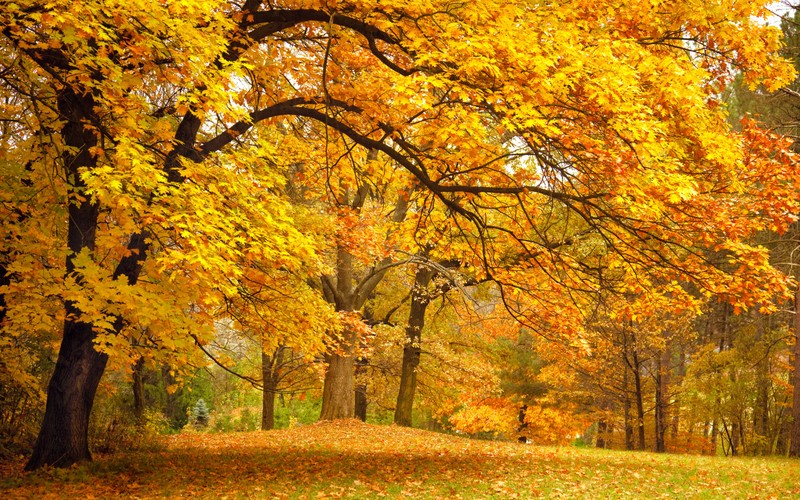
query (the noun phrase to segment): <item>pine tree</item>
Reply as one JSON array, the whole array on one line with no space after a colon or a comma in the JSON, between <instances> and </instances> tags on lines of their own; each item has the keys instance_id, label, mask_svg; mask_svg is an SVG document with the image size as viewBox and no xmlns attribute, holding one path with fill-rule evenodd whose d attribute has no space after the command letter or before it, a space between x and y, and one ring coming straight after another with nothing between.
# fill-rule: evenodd
<instances>
[{"instance_id":1,"label":"pine tree","mask_svg":"<svg viewBox=\"0 0 800 500\"><path fill-rule=\"evenodd\" d=\"M196 403L192 411L191 418L191 422L197 427L206 427L209 422L209 410L204 400L201 397Z\"/></svg>"}]
</instances>

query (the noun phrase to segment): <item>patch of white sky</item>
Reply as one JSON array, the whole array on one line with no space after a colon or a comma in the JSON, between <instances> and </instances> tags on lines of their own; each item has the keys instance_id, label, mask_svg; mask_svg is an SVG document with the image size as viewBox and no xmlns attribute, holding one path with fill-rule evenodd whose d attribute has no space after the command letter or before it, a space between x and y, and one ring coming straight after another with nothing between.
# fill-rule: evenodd
<instances>
[{"instance_id":1,"label":"patch of white sky","mask_svg":"<svg viewBox=\"0 0 800 500\"><path fill-rule=\"evenodd\" d=\"M781 22L784 18L791 17L793 10L800 7L800 1L792 2L788 0L781 0L783 1L771 3L767 8L770 14L765 20L767 24L780 27Z\"/></svg>"}]
</instances>

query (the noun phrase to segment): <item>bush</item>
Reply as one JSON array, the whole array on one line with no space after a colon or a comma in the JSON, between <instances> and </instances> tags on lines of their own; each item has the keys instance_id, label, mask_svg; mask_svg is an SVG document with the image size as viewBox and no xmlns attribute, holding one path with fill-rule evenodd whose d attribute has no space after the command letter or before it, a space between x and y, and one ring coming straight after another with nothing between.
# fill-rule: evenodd
<instances>
[{"instance_id":1,"label":"bush","mask_svg":"<svg viewBox=\"0 0 800 500\"><path fill-rule=\"evenodd\" d=\"M292 427L298 425L306 425L316 422L319 418L321 410L321 398L291 397L278 402L275 409L275 428L279 429Z\"/></svg>"},{"instance_id":2,"label":"bush","mask_svg":"<svg viewBox=\"0 0 800 500\"><path fill-rule=\"evenodd\" d=\"M162 445L158 437L169 429L169 420L159 411L151 409L146 409L140 422L137 422L131 412L124 409L107 406L93 411L92 419L96 425L91 426L90 437L90 442L95 452L111 454L121 451L146 450L154 450L161 449Z\"/></svg>"}]
</instances>

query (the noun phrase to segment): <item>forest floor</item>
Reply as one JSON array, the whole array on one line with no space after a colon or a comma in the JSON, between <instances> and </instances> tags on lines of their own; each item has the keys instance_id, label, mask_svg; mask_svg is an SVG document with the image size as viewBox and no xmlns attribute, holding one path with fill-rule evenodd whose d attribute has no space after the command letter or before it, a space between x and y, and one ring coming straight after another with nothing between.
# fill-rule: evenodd
<instances>
[{"instance_id":1,"label":"forest floor","mask_svg":"<svg viewBox=\"0 0 800 500\"><path fill-rule=\"evenodd\" d=\"M357 421L317 424L278 431L219 434L190 432L164 437L161 449L95 457L94 462L64 470L51 469L22 473L23 462L0 463L0 498L134 498L187 497L220 498L530 498L800 498L800 460L780 458L728 458L613 451L567 447L540 447L508 442L484 441L391 426L367 425Z\"/></svg>"}]
</instances>

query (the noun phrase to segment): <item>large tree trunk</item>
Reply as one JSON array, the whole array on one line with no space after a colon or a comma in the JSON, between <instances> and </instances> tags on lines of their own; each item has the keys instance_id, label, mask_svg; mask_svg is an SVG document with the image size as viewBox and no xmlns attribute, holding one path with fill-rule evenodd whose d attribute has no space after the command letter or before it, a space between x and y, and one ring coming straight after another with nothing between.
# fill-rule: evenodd
<instances>
[{"instance_id":1,"label":"large tree trunk","mask_svg":"<svg viewBox=\"0 0 800 500\"><path fill-rule=\"evenodd\" d=\"M789 456L800 457L800 288L796 291L795 298L795 309L794 326L795 342L793 350L794 354L792 381L793 390L792 409L792 420L790 436Z\"/></svg>"},{"instance_id":2,"label":"large tree trunk","mask_svg":"<svg viewBox=\"0 0 800 500\"><path fill-rule=\"evenodd\" d=\"M25 468L31 470L47 465L59 467L67 467L75 463L91 459L88 443L88 432L89 418L96 391L107 362L107 356L94 350L92 325L85 323L67 323L61 345L55 370L48 387L48 394L44 419L33 453Z\"/></svg>"},{"instance_id":3,"label":"large tree trunk","mask_svg":"<svg viewBox=\"0 0 800 500\"><path fill-rule=\"evenodd\" d=\"M66 467L74 463L91 459L88 443L88 429L89 417L97 387L106 365L107 356L95 351L93 343L95 335L91 324L76 321L81 315L81 311L71 302L67 302L64 332L55 369L48 387L48 394L44 419L33 453L26 467L28 471L46 465ZM59 111L66 121L61 132L66 146L70 148L63 156L66 177L73 186L73 192L80 195L85 185L81 180L79 171L83 168L91 168L96 162L88 149L98 144L95 132L84 127L94 106L94 99L88 94L81 96L66 88L57 99ZM72 255L67 256L66 273L71 274L76 271L71 257L85 249L94 250L99 207L84 196L81 200L74 199L68 207L69 220L67 233L68 247Z\"/></svg>"},{"instance_id":4,"label":"large tree trunk","mask_svg":"<svg viewBox=\"0 0 800 500\"><path fill-rule=\"evenodd\" d=\"M426 267L422 267L417 270L412 291L412 296L403 355L401 377L394 418L394 422L399 425L410 427L412 423L413 405L417 383L417 369L420 363L421 349L420 343L422 330L424 326L426 309L430 301L430 294L427 287L434 275L433 271Z\"/></svg>"},{"instance_id":5,"label":"large tree trunk","mask_svg":"<svg viewBox=\"0 0 800 500\"><path fill-rule=\"evenodd\" d=\"M355 332L343 332L342 339L334 351L328 355L329 365L327 369L324 383L322 407L320 420L330 420L344 418L353 418L355 414L355 375L354 371L356 346L359 341ZM352 257L347 248L340 245L337 249L335 283L331 276L322 277L322 289L326 300L335 305L337 311L348 312L360 311L388 270L391 259L385 258L367 271L363 277L357 280ZM369 184L362 184L355 193L346 193L343 202L355 211L360 211L370 191ZM403 195L399 195L393 219L396 223L404 220L408 202ZM368 155L369 160L377 158L377 151L371 150Z\"/></svg>"},{"instance_id":6,"label":"large tree trunk","mask_svg":"<svg viewBox=\"0 0 800 500\"><path fill-rule=\"evenodd\" d=\"M355 410L354 351L357 340L355 332L344 331L335 351L327 356L328 365L324 381L322 406L319 420L329 420L353 418ZM337 311L353 311L356 299L353 283L354 277L353 258L345 247L337 247L336 276L336 286L327 286L330 294L329 300L335 304Z\"/></svg>"},{"instance_id":7,"label":"large tree trunk","mask_svg":"<svg viewBox=\"0 0 800 500\"><path fill-rule=\"evenodd\" d=\"M352 354L339 354L335 353L328 356L329 361L324 383L322 407L320 420L329 420L354 418L355 397L354 378L354 358Z\"/></svg>"}]
</instances>

